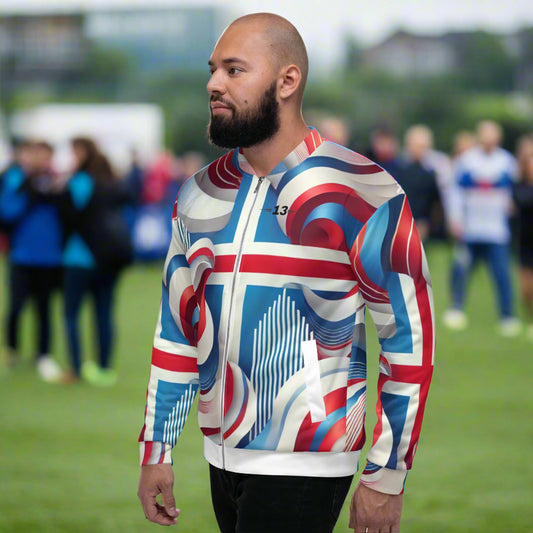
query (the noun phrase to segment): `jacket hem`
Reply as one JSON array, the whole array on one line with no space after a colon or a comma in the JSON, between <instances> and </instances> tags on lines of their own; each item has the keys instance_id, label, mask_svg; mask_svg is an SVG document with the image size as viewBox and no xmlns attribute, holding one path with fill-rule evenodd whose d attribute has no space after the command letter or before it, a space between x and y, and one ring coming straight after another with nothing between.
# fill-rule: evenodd
<instances>
[{"instance_id":1,"label":"jacket hem","mask_svg":"<svg viewBox=\"0 0 533 533\"><path fill-rule=\"evenodd\" d=\"M204 455L207 461L214 467L237 473L250 474L320 477L342 477L355 474L357 470L360 451L344 452L283 452L260 450L241 449L225 447L223 452L222 446L215 444L208 438L204 436Z\"/></svg>"}]
</instances>

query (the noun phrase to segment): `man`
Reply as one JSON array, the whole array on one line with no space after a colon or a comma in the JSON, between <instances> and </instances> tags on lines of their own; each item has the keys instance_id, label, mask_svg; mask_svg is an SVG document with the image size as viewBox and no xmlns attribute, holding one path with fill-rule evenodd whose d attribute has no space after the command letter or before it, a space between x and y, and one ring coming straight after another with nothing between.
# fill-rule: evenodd
<instances>
[{"instance_id":1,"label":"man","mask_svg":"<svg viewBox=\"0 0 533 533\"><path fill-rule=\"evenodd\" d=\"M416 124L407 129L405 136L407 146L409 137L409 143L415 143L419 145L418 149L421 154L421 162L424 167L434 172L440 200L435 207L432 220L433 226L432 230L435 234L444 236L449 225L449 213L450 191L453 185L453 167L450 157L445 153L435 149L433 133L429 127L423 124Z\"/></svg>"},{"instance_id":2,"label":"man","mask_svg":"<svg viewBox=\"0 0 533 533\"><path fill-rule=\"evenodd\" d=\"M425 160L431 147L430 140L432 136L431 131L423 125L416 125L409 128L405 135L405 152L401 160L399 168L395 177L407 196L419 235L423 241L429 237L433 212L439 200L439 192L436 180L436 173Z\"/></svg>"},{"instance_id":3,"label":"man","mask_svg":"<svg viewBox=\"0 0 533 533\"><path fill-rule=\"evenodd\" d=\"M451 275L452 307L444 314L444 322L447 327L457 330L466 329L468 322L464 309L467 281L472 268L481 259L488 264L497 289L500 322L499 333L505 336L513 336L519 333L521 328L520 323L513 313L512 289L510 269L510 245L511 235L508 221L512 204L512 187L517 178L517 166L515 158L500 146L502 139L502 128L494 121L481 121L477 128L478 144L457 159L455 167L455 182L450 203L451 214L449 226L452 236L456 241L455 254Z\"/></svg>"},{"instance_id":4,"label":"man","mask_svg":"<svg viewBox=\"0 0 533 533\"><path fill-rule=\"evenodd\" d=\"M170 454L199 387L198 417L204 436L204 453L210 465L212 498L219 527L224 532L332 532L351 482L365 438L363 430L366 392L365 305L373 315L382 345L378 421L366 467L352 499L350 525L356 532L399 531L403 486L415 452L431 373L434 348L431 287L422 248L403 191L389 175L369 160L338 145L323 141L318 132L307 128L300 109L308 69L306 49L296 29L284 18L266 13L244 16L230 25L219 40L209 61L211 77L207 85L211 108L210 142L233 150L193 176L181 188L173 213L173 238L165 265L162 303L154 344L144 427L140 435L142 467L138 493L147 518L164 526L175 523L179 513L175 506Z\"/></svg>"},{"instance_id":5,"label":"man","mask_svg":"<svg viewBox=\"0 0 533 533\"><path fill-rule=\"evenodd\" d=\"M399 147L398 140L392 131L385 127L378 127L372 131L371 138L371 147L369 153L369 157L395 178L399 172L400 168Z\"/></svg>"}]
</instances>

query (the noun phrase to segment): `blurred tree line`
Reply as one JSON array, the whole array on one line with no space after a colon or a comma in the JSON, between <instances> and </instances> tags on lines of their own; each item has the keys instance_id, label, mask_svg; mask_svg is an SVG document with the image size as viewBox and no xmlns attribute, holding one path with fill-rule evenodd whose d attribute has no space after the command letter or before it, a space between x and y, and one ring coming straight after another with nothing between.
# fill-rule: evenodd
<instances>
[{"instance_id":1,"label":"blurred tree line","mask_svg":"<svg viewBox=\"0 0 533 533\"><path fill-rule=\"evenodd\" d=\"M473 128L477 120L489 118L500 122L505 130L507 147L513 149L517 137L530 129L533 122L533 96L523 75L533 67L533 27L520 32L521 51L518 55L505 45L500 36L482 31L470 32L455 44L461 50L453 72L429 76L398 76L364 62L364 50L353 40L347 39L344 65L323 76L311 75L303 109L330 113L345 118L352 135L352 147L359 151L367 149L370 131L377 126L386 126L400 136L412 123L425 123L434 130L437 147L449 151L455 133L459 130ZM164 110L166 126L166 143L176 154L195 149L213 157L217 152L206 143L205 132L208 115L206 85L208 78L207 65L204 74L176 68L168 71L141 72L133 56L124 52L93 45L76 75L55 85L53 89L21 86L3 94L3 107L7 112L45 102L146 102L159 104Z\"/></svg>"},{"instance_id":2,"label":"blurred tree line","mask_svg":"<svg viewBox=\"0 0 533 533\"><path fill-rule=\"evenodd\" d=\"M368 143L368 132L377 125L385 125L400 136L411 123L425 123L434 130L437 147L447 150L451 149L454 135L458 130L473 129L479 120L492 119L501 123L505 131L506 144L509 149L514 149L517 138L533 128L533 27L522 30L515 35L520 44L505 41L502 36L484 31L477 31L445 36L451 40L456 51L456 65L453 71L442 74L422 76L396 76L389 72L377 69L363 61L364 51L353 39L347 42L347 58L345 67L334 83L336 95L331 99L331 82L324 80L313 86L308 96L307 103L317 107L323 100L335 106L336 113L350 116L355 145Z\"/></svg>"}]
</instances>

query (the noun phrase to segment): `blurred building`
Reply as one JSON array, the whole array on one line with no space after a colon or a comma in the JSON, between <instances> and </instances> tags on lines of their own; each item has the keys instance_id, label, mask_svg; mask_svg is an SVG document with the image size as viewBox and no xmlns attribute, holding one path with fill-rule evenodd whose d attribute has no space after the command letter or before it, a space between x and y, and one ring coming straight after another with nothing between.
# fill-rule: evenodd
<instances>
[{"instance_id":1,"label":"blurred building","mask_svg":"<svg viewBox=\"0 0 533 533\"><path fill-rule=\"evenodd\" d=\"M486 74L486 66L492 63L493 77L503 79L498 88L510 90L530 91L533 84L533 28L525 28L509 34L500 34L477 30L445 33L441 35L420 35L401 30L396 32L377 45L362 50L356 59L362 66L375 70L386 72L400 78L421 78L456 74L462 72L481 85L490 84L490 74Z\"/></svg>"},{"instance_id":2,"label":"blurred building","mask_svg":"<svg viewBox=\"0 0 533 533\"><path fill-rule=\"evenodd\" d=\"M430 36L422 36L402 31L398 31L379 44L365 50L363 54L363 64L382 71L401 77L439 75L451 72L457 66L455 52L449 43L441 39Z\"/></svg>"},{"instance_id":3,"label":"blurred building","mask_svg":"<svg viewBox=\"0 0 533 533\"><path fill-rule=\"evenodd\" d=\"M139 9L88 12L85 17L84 32L89 40L102 46L122 51L133 57L138 68L142 71L154 71L177 67L197 71L207 71L206 58L210 56L220 30L219 11L213 7L191 8Z\"/></svg>"},{"instance_id":4,"label":"blurred building","mask_svg":"<svg viewBox=\"0 0 533 533\"><path fill-rule=\"evenodd\" d=\"M520 87L530 92L533 90L533 28L525 28L510 36L507 41L510 48L515 50L515 55L517 58L517 82Z\"/></svg>"},{"instance_id":5,"label":"blurred building","mask_svg":"<svg viewBox=\"0 0 533 533\"><path fill-rule=\"evenodd\" d=\"M41 81L52 82L60 80L66 76L75 75L82 63L87 50L88 43L84 30L84 14L44 14L40 15L0 15L0 79L3 86L21 83L32 83Z\"/></svg>"},{"instance_id":6,"label":"blurred building","mask_svg":"<svg viewBox=\"0 0 533 533\"><path fill-rule=\"evenodd\" d=\"M123 52L131 59L140 73L175 68L206 71L205 58L209 56L224 21L221 17L219 9L213 7L139 8L132 7L126 10L93 10L62 13L55 12L34 14L0 14L0 88L5 90L23 83L57 84L63 81L76 80L92 47Z\"/></svg>"}]
</instances>

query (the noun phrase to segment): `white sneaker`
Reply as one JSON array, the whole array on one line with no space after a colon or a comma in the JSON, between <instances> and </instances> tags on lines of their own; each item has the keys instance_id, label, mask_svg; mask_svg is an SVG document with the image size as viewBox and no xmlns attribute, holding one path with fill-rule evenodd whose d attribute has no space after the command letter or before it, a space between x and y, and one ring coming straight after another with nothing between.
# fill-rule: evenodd
<instances>
[{"instance_id":1,"label":"white sneaker","mask_svg":"<svg viewBox=\"0 0 533 533\"><path fill-rule=\"evenodd\" d=\"M41 379L46 382L53 383L59 382L63 375L61 368L57 362L52 359L50 355L46 355L38 358L37 365L37 370Z\"/></svg>"},{"instance_id":2,"label":"white sneaker","mask_svg":"<svg viewBox=\"0 0 533 533\"><path fill-rule=\"evenodd\" d=\"M499 327L499 334L505 337L514 337L520 334L522 330L522 324L520 320L514 317L510 317L501 320Z\"/></svg>"},{"instance_id":3,"label":"white sneaker","mask_svg":"<svg viewBox=\"0 0 533 533\"><path fill-rule=\"evenodd\" d=\"M466 329L468 325L468 319L466 315L462 310L456 309L448 309L445 313L443 317L443 321L445 326L450 329L458 331L461 331Z\"/></svg>"}]
</instances>

